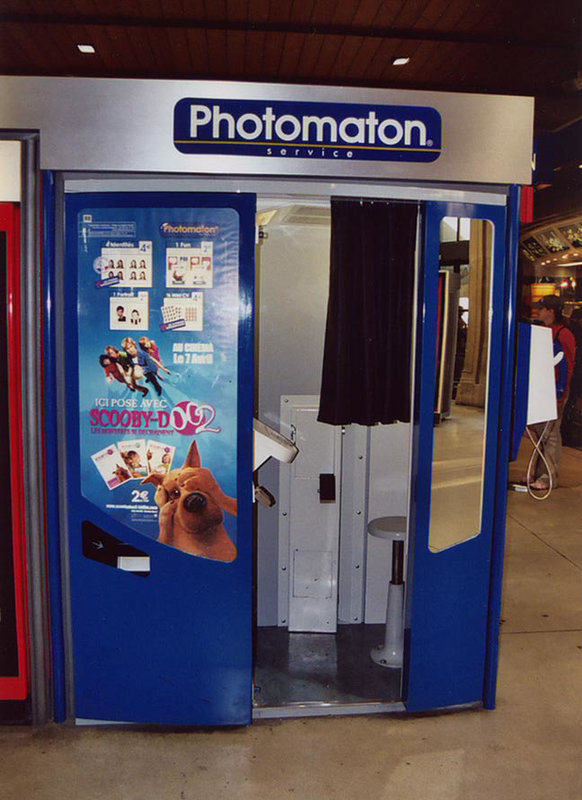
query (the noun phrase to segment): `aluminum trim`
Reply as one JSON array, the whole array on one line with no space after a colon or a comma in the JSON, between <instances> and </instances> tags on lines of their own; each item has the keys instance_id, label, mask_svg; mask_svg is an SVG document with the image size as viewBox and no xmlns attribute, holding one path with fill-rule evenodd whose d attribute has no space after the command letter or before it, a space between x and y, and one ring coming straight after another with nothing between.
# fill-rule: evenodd
<instances>
[{"instance_id":1,"label":"aluminum trim","mask_svg":"<svg viewBox=\"0 0 582 800\"><path fill-rule=\"evenodd\" d=\"M38 138L34 133L22 137L21 266L22 306L23 325L22 330L22 432L23 448L27 455L23 464L25 524L26 531L31 687L31 716L33 725L44 725L51 717L52 695L49 682L49 646L46 571L46 555L43 512L44 502L42 403L41 382L38 377L38 367L41 350L41 322L38 310L42 305L40 282L40 245L38 233L37 210L39 203L38 164Z\"/></svg>"},{"instance_id":2,"label":"aluminum trim","mask_svg":"<svg viewBox=\"0 0 582 800\"><path fill-rule=\"evenodd\" d=\"M367 714L398 713L406 713L406 706L401 702L386 703L378 702L367 702L346 704L338 703L299 703L278 707L253 707L252 719L296 718L305 717L338 716L349 716Z\"/></svg>"},{"instance_id":3,"label":"aluminum trim","mask_svg":"<svg viewBox=\"0 0 582 800\"><path fill-rule=\"evenodd\" d=\"M292 201L298 196L326 203L334 196L353 197L373 197L398 199L468 203L479 203L504 207L507 202L507 188L503 186L488 185L467 187L454 184L416 184L388 181L343 180L330 182L324 178L309 180L282 176L278 178L267 178L263 176L245 177L202 176L198 175L187 176L128 174L120 175L78 174L65 172L65 193L140 191L192 191L245 192L256 193L259 200L267 195L270 200Z\"/></svg>"},{"instance_id":4,"label":"aluminum trim","mask_svg":"<svg viewBox=\"0 0 582 800\"><path fill-rule=\"evenodd\" d=\"M62 457L58 459L59 470L58 481L59 492L58 499L60 526L61 576L63 634L65 657L65 686L67 719L74 717L75 709L74 654L72 624L72 610L70 580L70 545L67 489L68 485L67 459ZM64 181L61 175L56 175L55 180L55 311L55 349L57 353L64 353L65 332L64 307L64 258L64 228L65 222ZM62 454L66 454L66 423L66 380L64 358L57 358L55 379L57 398L57 451Z\"/></svg>"}]
</instances>

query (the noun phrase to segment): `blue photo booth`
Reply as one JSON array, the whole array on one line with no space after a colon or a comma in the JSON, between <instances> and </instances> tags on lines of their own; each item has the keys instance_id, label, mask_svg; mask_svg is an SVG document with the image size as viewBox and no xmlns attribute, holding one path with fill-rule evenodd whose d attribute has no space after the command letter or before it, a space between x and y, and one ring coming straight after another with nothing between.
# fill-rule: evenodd
<instances>
[{"instance_id":1,"label":"blue photo booth","mask_svg":"<svg viewBox=\"0 0 582 800\"><path fill-rule=\"evenodd\" d=\"M531 99L392 91L220 84L5 78L1 127L30 133L40 148L40 169L26 191L42 197L42 347L45 450L42 455L47 543L36 554L48 564L51 634L33 648L33 660L52 662L52 673L32 690L40 715L62 721L189 725L240 725L257 717L429 710L495 703L508 463L510 457L515 373L519 184L529 183L533 108ZM317 422L321 353L328 295L330 198L414 205L417 217L411 260L410 419L395 425L327 425ZM372 646L389 645L385 620L398 585L403 605L389 627L403 640L401 659L387 665L369 658ZM293 455L254 469L253 417L283 452L292 443ZM375 518L400 518L395 550L368 533Z\"/></svg>"}]
</instances>

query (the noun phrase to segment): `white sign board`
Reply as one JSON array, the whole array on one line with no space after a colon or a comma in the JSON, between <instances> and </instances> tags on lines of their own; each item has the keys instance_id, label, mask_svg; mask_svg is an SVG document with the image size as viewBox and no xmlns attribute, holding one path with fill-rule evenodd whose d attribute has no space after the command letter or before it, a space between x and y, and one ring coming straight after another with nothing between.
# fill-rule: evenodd
<instances>
[{"instance_id":1,"label":"white sign board","mask_svg":"<svg viewBox=\"0 0 582 800\"><path fill-rule=\"evenodd\" d=\"M527 425L557 419L556 389L552 332L550 328L533 325L531 329L530 364L529 371Z\"/></svg>"}]
</instances>

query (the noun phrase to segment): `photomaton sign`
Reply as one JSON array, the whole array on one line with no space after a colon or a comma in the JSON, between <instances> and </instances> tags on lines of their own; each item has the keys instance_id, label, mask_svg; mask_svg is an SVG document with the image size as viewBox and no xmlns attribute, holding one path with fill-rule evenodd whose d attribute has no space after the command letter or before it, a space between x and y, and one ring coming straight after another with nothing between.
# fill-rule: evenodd
<instances>
[{"instance_id":1,"label":"photomaton sign","mask_svg":"<svg viewBox=\"0 0 582 800\"><path fill-rule=\"evenodd\" d=\"M212 154L311 159L340 159L372 161L432 162L439 158L441 151L441 116L437 110L428 106L382 105L217 99L183 98L174 106L174 145L179 152L190 154Z\"/></svg>"}]
</instances>

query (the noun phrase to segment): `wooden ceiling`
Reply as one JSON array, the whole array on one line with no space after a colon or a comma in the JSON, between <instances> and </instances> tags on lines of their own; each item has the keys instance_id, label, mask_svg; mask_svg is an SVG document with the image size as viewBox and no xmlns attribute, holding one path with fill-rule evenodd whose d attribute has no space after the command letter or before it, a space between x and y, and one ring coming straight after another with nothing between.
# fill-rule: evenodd
<instances>
[{"instance_id":1,"label":"wooden ceiling","mask_svg":"<svg viewBox=\"0 0 582 800\"><path fill-rule=\"evenodd\" d=\"M537 129L553 130L582 115L580 59L581 0L359 0L112 0L2 0L0 7L0 74L183 79L220 79L535 95L537 99ZM78 52L77 44L92 44L97 52L89 56ZM411 58L403 68L391 65L396 56Z\"/></svg>"}]
</instances>

